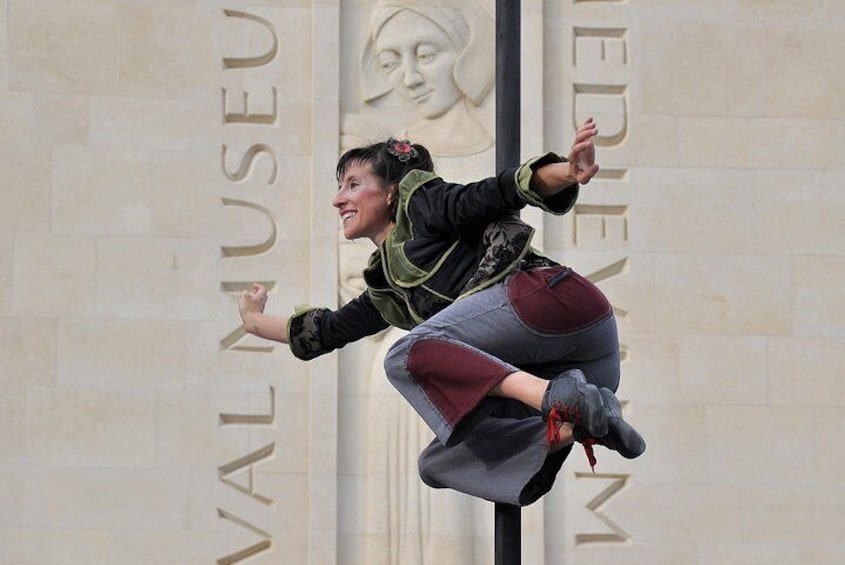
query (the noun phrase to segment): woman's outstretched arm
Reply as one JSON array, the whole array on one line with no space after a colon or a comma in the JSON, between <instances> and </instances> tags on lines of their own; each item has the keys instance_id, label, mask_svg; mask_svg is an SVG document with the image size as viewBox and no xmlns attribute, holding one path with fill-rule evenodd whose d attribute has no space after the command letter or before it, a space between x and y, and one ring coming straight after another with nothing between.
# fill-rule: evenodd
<instances>
[{"instance_id":1,"label":"woman's outstretched arm","mask_svg":"<svg viewBox=\"0 0 845 565\"><path fill-rule=\"evenodd\" d=\"M595 161L595 148L593 139L598 132L594 119L589 117L578 130L568 157L568 162L558 163L550 163L537 168L534 172L531 179L531 189L543 198L548 198L568 187L577 184L587 184L599 170L599 166Z\"/></svg>"}]
</instances>

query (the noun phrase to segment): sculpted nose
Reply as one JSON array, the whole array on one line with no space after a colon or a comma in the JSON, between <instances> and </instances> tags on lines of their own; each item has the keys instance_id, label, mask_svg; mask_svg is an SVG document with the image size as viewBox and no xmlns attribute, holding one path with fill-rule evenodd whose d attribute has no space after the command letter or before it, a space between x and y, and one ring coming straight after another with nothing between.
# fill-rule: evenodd
<instances>
[{"instance_id":1,"label":"sculpted nose","mask_svg":"<svg viewBox=\"0 0 845 565\"><path fill-rule=\"evenodd\" d=\"M421 84L424 80L418 69L416 62L408 62L404 65L403 74L403 82L406 87L412 87Z\"/></svg>"}]
</instances>

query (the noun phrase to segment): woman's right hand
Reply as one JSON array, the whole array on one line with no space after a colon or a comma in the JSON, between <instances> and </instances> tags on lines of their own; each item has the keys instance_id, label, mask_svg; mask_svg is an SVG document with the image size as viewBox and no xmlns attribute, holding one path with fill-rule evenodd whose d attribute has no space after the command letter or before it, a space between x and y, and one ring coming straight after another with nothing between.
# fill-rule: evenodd
<instances>
[{"instance_id":1,"label":"woman's right hand","mask_svg":"<svg viewBox=\"0 0 845 565\"><path fill-rule=\"evenodd\" d=\"M596 163L595 147L593 138L597 135L598 131L594 119L590 116L577 131L568 159L569 159L570 174L581 185L587 184L595 175L598 171L600 167Z\"/></svg>"}]
</instances>

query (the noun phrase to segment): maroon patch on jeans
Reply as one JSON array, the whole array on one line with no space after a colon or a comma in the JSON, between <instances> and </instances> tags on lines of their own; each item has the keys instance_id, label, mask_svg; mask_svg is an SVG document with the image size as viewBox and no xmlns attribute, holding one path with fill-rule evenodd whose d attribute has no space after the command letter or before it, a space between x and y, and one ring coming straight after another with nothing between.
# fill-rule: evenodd
<instances>
[{"instance_id":1,"label":"maroon patch on jeans","mask_svg":"<svg viewBox=\"0 0 845 565\"><path fill-rule=\"evenodd\" d=\"M555 334L570 333L590 326L607 316L611 310L611 305L598 288L587 279L565 267L537 269L526 272L518 272L509 280L508 289L509 297L515 311L524 324L539 332Z\"/></svg>"},{"instance_id":2,"label":"maroon patch on jeans","mask_svg":"<svg viewBox=\"0 0 845 565\"><path fill-rule=\"evenodd\" d=\"M475 407L511 370L472 349L442 340L432 339L422 339L414 342L410 349L407 365L409 372L450 425L454 428L461 419Z\"/></svg>"}]
</instances>

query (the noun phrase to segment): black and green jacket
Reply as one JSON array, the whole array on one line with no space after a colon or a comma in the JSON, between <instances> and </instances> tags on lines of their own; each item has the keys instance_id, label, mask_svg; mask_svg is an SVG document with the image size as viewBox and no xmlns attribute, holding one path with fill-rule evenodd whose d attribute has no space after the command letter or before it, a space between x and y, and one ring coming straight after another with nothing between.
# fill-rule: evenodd
<instances>
[{"instance_id":1,"label":"black and green jacket","mask_svg":"<svg viewBox=\"0 0 845 565\"><path fill-rule=\"evenodd\" d=\"M416 170L410 172L400 181L395 226L381 246L371 255L364 273L367 290L339 309L302 308L288 321L288 339L293 354L302 359L311 359L391 326L410 329L462 297L496 283L520 265L554 265L553 261L538 254L529 246L535 230L516 216L515 212L529 204L555 214L563 214L573 207L580 189L576 184L545 200L529 189L534 168L544 164L564 161L559 155L548 153L493 177L465 185L446 182L431 172Z\"/></svg>"}]
</instances>

